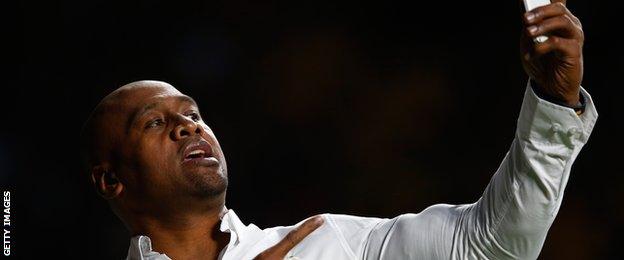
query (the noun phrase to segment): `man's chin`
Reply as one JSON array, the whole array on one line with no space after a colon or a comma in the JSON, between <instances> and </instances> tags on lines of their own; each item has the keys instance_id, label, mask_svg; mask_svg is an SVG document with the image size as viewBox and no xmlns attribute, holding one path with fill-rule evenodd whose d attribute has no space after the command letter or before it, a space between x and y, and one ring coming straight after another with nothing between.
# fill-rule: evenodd
<instances>
[{"instance_id":1,"label":"man's chin","mask_svg":"<svg viewBox=\"0 0 624 260\"><path fill-rule=\"evenodd\" d=\"M192 189L191 193L195 196L206 197L212 197L220 195L226 191L228 184L228 180L226 175L224 171L219 167L211 167L207 168L199 167L195 169L190 169L182 172L191 184Z\"/></svg>"}]
</instances>

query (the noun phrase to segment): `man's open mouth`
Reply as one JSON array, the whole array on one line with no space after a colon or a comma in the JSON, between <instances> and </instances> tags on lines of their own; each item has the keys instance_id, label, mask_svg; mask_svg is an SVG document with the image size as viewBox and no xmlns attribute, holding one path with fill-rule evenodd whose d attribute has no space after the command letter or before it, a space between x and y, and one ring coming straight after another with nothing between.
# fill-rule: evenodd
<instances>
[{"instance_id":1,"label":"man's open mouth","mask_svg":"<svg viewBox=\"0 0 624 260\"><path fill-rule=\"evenodd\" d=\"M212 148L207 141L202 140L198 142L190 143L184 150L182 163L191 162L206 166L211 166L218 165L219 161L213 156Z\"/></svg>"},{"instance_id":2,"label":"man's open mouth","mask_svg":"<svg viewBox=\"0 0 624 260\"><path fill-rule=\"evenodd\" d=\"M202 150L193 150L184 158L187 159L191 159L204 158L204 157L206 153Z\"/></svg>"}]
</instances>

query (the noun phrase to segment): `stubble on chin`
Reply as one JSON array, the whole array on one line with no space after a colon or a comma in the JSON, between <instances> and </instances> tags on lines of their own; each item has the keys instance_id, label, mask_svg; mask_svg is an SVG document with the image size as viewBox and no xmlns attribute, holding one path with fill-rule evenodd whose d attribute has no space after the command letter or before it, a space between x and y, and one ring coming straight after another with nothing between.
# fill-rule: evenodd
<instances>
[{"instance_id":1,"label":"stubble on chin","mask_svg":"<svg viewBox=\"0 0 624 260\"><path fill-rule=\"evenodd\" d=\"M190 192L194 197L205 198L210 198L218 196L224 193L228 186L228 180L226 171L221 168L220 167L217 171L209 173L201 172L196 172L186 173L189 181L192 187Z\"/></svg>"}]
</instances>

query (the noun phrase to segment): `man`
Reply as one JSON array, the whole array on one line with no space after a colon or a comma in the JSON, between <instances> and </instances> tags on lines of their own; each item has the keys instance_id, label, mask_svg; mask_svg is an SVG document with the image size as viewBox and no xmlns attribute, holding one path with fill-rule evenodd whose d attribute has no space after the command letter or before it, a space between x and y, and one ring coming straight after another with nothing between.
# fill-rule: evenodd
<instances>
[{"instance_id":1,"label":"man","mask_svg":"<svg viewBox=\"0 0 624 260\"><path fill-rule=\"evenodd\" d=\"M417 214L404 214L392 219L371 218L326 214L312 218L301 225L260 229L254 225L244 225L233 211L226 209L227 169L224 155L214 134L202 119L195 102L167 83L154 81L138 81L122 87L105 97L95 110L85 127L85 147L91 178L98 192L105 198L133 235L127 259L279 259L284 257L302 259L536 259L539 254L549 228L559 208L572 163L588 139L598 116L590 96L580 85L583 73L582 55L583 35L580 23L560 1L525 13L526 30L522 42L523 65L530 77L511 148L480 199L476 203L463 205L434 205ZM539 35L548 35L548 40L542 44L531 40Z\"/></svg>"}]
</instances>

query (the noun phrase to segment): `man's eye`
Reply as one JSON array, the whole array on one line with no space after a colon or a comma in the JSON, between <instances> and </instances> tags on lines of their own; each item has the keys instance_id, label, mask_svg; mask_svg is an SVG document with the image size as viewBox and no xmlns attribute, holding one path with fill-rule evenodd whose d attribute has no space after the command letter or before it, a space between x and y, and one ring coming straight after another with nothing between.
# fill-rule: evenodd
<instances>
[{"instance_id":1,"label":"man's eye","mask_svg":"<svg viewBox=\"0 0 624 260\"><path fill-rule=\"evenodd\" d=\"M201 118L198 113L193 112L193 113L188 114L187 116L191 117L192 120L196 122L200 121L201 119Z\"/></svg>"},{"instance_id":2,"label":"man's eye","mask_svg":"<svg viewBox=\"0 0 624 260\"><path fill-rule=\"evenodd\" d=\"M145 128L154 128L164 124L164 120L163 120L159 118L157 119L151 120L146 124Z\"/></svg>"}]
</instances>

